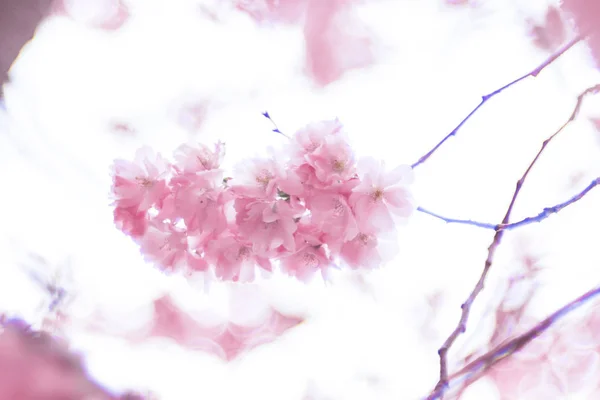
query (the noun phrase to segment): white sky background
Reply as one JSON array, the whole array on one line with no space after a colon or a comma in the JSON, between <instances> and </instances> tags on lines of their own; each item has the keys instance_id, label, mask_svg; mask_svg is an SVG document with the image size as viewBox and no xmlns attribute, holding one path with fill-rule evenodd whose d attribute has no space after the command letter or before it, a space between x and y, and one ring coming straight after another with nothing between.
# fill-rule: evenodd
<instances>
[{"instance_id":1,"label":"white sky background","mask_svg":"<svg viewBox=\"0 0 600 400\"><path fill-rule=\"evenodd\" d=\"M314 120L340 117L359 154L383 158L391 165L414 162L449 131L478 103L481 97L535 67L548 56L526 38L525 16L541 20L550 1L480 1L478 8L444 8L439 1L382 0L370 2L354 9L377 37L378 59L374 66L349 73L323 90L314 89L302 74L303 42L301 28L257 27L248 17L219 6L221 23L208 22L197 11L198 0L162 1L130 0L132 18L118 32L95 31L65 18L48 19L12 69L14 84L6 88L7 113L0 116L1 241L0 307L35 320L41 296L22 272L29 251L44 257L50 266L71 265L76 297L71 310L75 322L68 330L75 347L85 353L92 373L111 389L150 388L165 399L302 399L309 392L317 399L416 399L427 394L436 381L438 370L436 350L459 319L460 306L478 278L493 234L473 227L448 225L418 213L399 233L400 256L381 270L364 274L361 286L356 274L338 273L329 287L317 282L307 286L279 276L254 286L277 309L306 316L308 320L273 343L256 349L228 365L208 355L184 350L163 340L137 346L86 331L82 321L97 311L109 317L113 330L140 325L149 313L150 301L166 289L192 310L209 307L224 318L243 319L228 307L230 285L215 284L208 295L200 294L201 286L163 277L143 262L136 247L114 227L108 197L110 185L109 166L114 158L132 158L136 149L145 143L165 155L190 138L209 144L220 139L227 143L227 166L285 141L260 114L267 109L283 131L290 133ZM452 139L418 171L414 191L421 206L450 217L500 222L517 180L545 139L569 117L577 94L600 79L580 44L536 78L527 80L493 99ZM539 257L544 268L540 289L528 313L538 319L598 283L600 254L596 252L599 188L576 205L541 223L506 234L487 285L475 306L465 340L456 342L462 356L486 343L494 324L480 316L495 305L508 276L522 266L518 263L524 252ZM586 117L599 114L596 101L589 100L580 119L552 144L532 172L513 215L515 219L539 213L542 208L568 199L600 174L599 138ZM173 118L179 104L188 100L211 100L203 130L193 137ZM107 129L112 121L126 121L138 131L136 137L118 136ZM469 398L495 399L494 388L483 383ZM440 290L442 301L434 317L428 312L428 298Z\"/></svg>"}]
</instances>

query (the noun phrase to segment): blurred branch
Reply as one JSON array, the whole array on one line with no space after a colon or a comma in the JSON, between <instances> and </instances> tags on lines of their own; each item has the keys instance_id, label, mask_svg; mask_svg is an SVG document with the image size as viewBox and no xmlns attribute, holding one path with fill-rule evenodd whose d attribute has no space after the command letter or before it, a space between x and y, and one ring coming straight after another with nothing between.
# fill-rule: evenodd
<instances>
[{"instance_id":1,"label":"blurred branch","mask_svg":"<svg viewBox=\"0 0 600 400\"><path fill-rule=\"evenodd\" d=\"M559 204L549 207L544 208L540 213L534 216L525 218L517 222L504 224L494 224L462 219L447 218L421 207L416 208L418 211L446 222L447 223L453 223L470 225L485 229L489 229L497 231L502 230L509 230L536 222L540 222L552 215L557 213L568 206L580 200L595 187L600 184L600 177L597 177L583 190L568 200Z\"/></svg>"},{"instance_id":2,"label":"blurred branch","mask_svg":"<svg viewBox=\"0 0 600 400\"><path fill-rule=\"evenodd\" d=\"M509 278L507 287L502 299L494 311L494 329L487 346L483 351L475 352L471 353L461 361L462 365L470 364L474 360L479 359L481 355L486 353L504 343L509 339L515 335L510 333L520 324L539 286L539 282L538 278L542 269L538 264L536 259L526 255L524 261L525 270ZM472 382L473 375L467 375L460 386L455 383L450 383L453 398L460 399ZM519 305L515 307L515 297L520 298ZM451 382L455 374L453 374L448 378Z\"/></svg>"},{"instance_id":3,"label":"blurred branch","mask_svg":"<svg viewBox=\"0 0 600 400\"><path fill-rule=\"evenodd\" d=\"M498 89L488 94L483 96L480 102L458 125L428 152L411 165L413 169L423 163L430 158L432 154L436 152L447 140L453 136L455 136L458 131L485 103L493 97L508 88L529 77L537 77L538 74L572 47L584 38L582 35L578 35L550 56L541 64L533 70Z\"/></svg>"},{"instance_id":4,"label":"blurred branch","mask_svg":"<svg viewBox=\"0 0 600 400\"><path fill-rule=\"evenodd\" d=\"M0 2L0 99L2 96L2 86L8 79L8 72L24 45L33 38L36 29L38 25L44 18L49 13L53 0L4 0Z\"/></svg>"},{"instance_id":5,"label":"blurred branch","mask_svg":"<svg viewBox=\"0 0 600 400\"><path fill-rule=\"evenodd\" d=\"M497 346L493 349L469 363L451 376L448 380L448 386L453 386L457 384L462 380L467 381L467 385L477 380L487 371L495 365L522 349L532 341L546 331L558 321L574 310L600 294L600 286L597 286L562 307L524 333ZM441 398L442 394L442 389L436 389L427 399L434 399Z\"/></svg>"},{"instance_id":6,"label":"blurred branch","mask_svg":"<svg viewBox=\"0 0 600 400\"><path fill-rule=\"evenodd\" d=\"M488 249L488 253L483 270L477 283L465 302L461 306L462 311L460 319L456 327L443 344L438 351L440 359L440 378L428 400L443 399L444 394L448 387L447 353L453 344L460 335L466 331L466 327L472 305L477 297L484 287L484 283L493 262L494 256L503 236L505 230L496 230L493 240ZM567 121L553 134L544 141L540 149L525 171L521 178L517 181L515 190L501 225L505 225L509 224L511 214L518 196L527 177L541 155L549 143L561 133L577 116L580 110L584 98L588 95L600 91L600 84L591 87L582 92L578 97L576 105Z\"/></svg>"}]
</instances>

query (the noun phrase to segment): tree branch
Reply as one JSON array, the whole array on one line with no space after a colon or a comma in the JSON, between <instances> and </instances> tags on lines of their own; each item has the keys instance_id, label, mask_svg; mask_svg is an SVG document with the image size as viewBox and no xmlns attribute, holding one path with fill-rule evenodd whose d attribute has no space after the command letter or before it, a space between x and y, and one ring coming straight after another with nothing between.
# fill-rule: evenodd
<instances>
[{"instance_id":1,"label":"tree branch","mask_svg":"<svg viewBox=\"0 0 600 400\"><path fill-rule=\"evenodd\" d=\"M449 380L448 386L453 386L463 380L471 383L477 380L486 372L495 365L522 349L528 344L547 330L566 315L600 294L600 286L597 286L562 307L524 333L497 346L493 349L469 363L451 376ZM440 389L436 389L427 399L434 399L441 398L442 394Z\"/></svg>"},{"instance_id":2,"label":"tree branch","mask_svg":"<svg viewBox=\"0 0 600 400\"><path fill-rule=\"evenodd\" d=\"M534 216L525 218L517 222L505 224L495 224L463 219L448 218L435 213L421 207L416 208L418 211L436 218L448 223L455 223L475 226L480 228L489 229L497 231L502 230L509 230L533 223L543 221L551 215L557 213L568 206L580 200L595 187L600 184L600 177L597 177L583 190L565 202L549 207L544 208L541 212Z\"/></svg>"},{"instance_id":3,"label":"tree branch","mask_svg":"<svg viewBox=\"0 0 600 400\"><path fill-rule=\"evenodd\" d=\"M529 77L536 77L544 69L566 52L577 43L583 39L583 35L578 35L550 56L541 64L533 70L498 89L488 94L483 96L480 102L458 125L437 144L417 161L411 165L413 169L423 163L444 144L447 140L453 136L455 136L459 129L491 98L519 82Z\"/></svg>"},{"instance_id":4,"label":"tree branch","mask_svg":"<svg viewBox=\"0 0 600 400\"><path fill-rule=\"evenodd\" d=\"M456 327L443 344L438 351L440 359L440 378L434 390L435 396L432 394L427 400L442 399L448 386L447 353L453 344L460 335L466 331L466 327L472 305L477 297L484 287L484 283L493 262L494 256L504 234L505 230L496 230L493 240L488 249L488 253L483 270L477 283L465 302L461 306L462 311L460 319ZM516 187L508 208L501 224L505 225L509 224L511 214L516 200L527 177L541 155L549 143L555 138L575 119L579 112L584 98L589 94L600 92L600 83L587 89L578 96L576 105L573 110L569 118L558 130L544 141L540 149L520 179L516 182Z\"/></svg>"}]
</instances>

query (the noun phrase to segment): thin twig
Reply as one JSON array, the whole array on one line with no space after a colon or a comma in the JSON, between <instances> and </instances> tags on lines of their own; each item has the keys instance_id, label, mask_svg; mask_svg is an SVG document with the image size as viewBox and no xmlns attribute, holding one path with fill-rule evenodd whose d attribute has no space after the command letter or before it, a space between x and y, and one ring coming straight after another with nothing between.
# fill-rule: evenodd
<instances>
[{"instance_id":1,"label":"thin twig","mask_svg":"<svg viewBox=\"0 0 600 400\"><path fill-rule=\"evenodd\" d=\"M287 138L290 139L290 137L286 134L281 131L280 130L277 125L271 117L268 112L266 112L266 111L262 113L263 116L270 120L273 125L274 125L274 129L271 131L278 133Z\"/></svg>"},{"instance_id":2,"label":"thin twig","mask_svg":"<svg viewBox=\"0 0 600 400\"><path fill-rule=\"evenodd\" d=\"M450 138L456 135L457 131L490 99L504 90L529 77L536 77L539 73L576 44L583 39L583 35L578 35L550 56L541 64L533 70L496 90L488 94L483 96L480 102L458 125L437 144L417 161L411 165L413 169L423 163L435 152Z\"/></svg>"},{"instance_id":3,"label":"thin twig","mask_svg":"<svg viewBox=\"0 0 600 400\"><path fill-rule=\"evenodd\" d=\"M417 211L428 215L443 221L447 223L453 223L466 225L470 225L481 228L486 229L496 230L499 224L495 224L464 219L458 219L445 217L436 213L419 206L417 207ZM505 227L504 229L510 229Z\"/></svg>"},{"instance_id":4,"label":"thin twig","mask_svg":"<svg viewBox=\"0 0 600 400\"><path fill-rule=\"evenodd\" d=\"M562 307L524 333L497 346L485 354L472 361L455 373L450 377L448 386L453 386L463 380L465 380L471 383L477 380L487 371L492 367L523 348L529 343L546 331L558 321L572 311L578 308L587 302L600 294L600 286L597 286ZM442 394L441 389L436 389L427 399L436 399L441 398Z\"/></svg>"},{"instance_id":5,"label":"thin twig","mask_svg":"<svg viewBox=\"0 0 600 400\"><path fill-rule=\"evenodd\" d=\"M525 218L517 222L505 224L495 224L463 219L448 218L435 213L421 207L416 208L418 211L436 218L448 223L454 223L467 225L471 225L476 227L498 231L501 230L509 230L533 223L543 221L551 215L557 213L568 206L580 200L595 187L600 185L600 177L597 177L583 190L565 202L549 207L544 208L541 212L534 216Z\"/></svg>"},{"instance_id":6,"label":"thin twig","mask_svg":"<svg viewBox=\"0 0 600 400\"><path fill-rule=\"evenodd\" d=\"M453 344L460 335L465 332L472 304L484 287L484 283L493 262L494 256L503 236L505 230L496 230L493 240L488 249L488 253L483 270L477 283L465 302L461 306L462 311L460 319L456 327L446 340L438 351L440 359L440 377L433 392L435 396L431 395L427 400L442 399L448 386L447 353ZM544 141L540 149L520 179L517 181L515 190L506 213L501 224L505 225L509 223L510 217L517 198L526 179L535 164L549 143L557 136L575 119L579 112L584 98L591 93L597 93L600 89L600 84L587 89L578 96L576 105L567 121L553 134Z\"/></svg>"}]
</instances>

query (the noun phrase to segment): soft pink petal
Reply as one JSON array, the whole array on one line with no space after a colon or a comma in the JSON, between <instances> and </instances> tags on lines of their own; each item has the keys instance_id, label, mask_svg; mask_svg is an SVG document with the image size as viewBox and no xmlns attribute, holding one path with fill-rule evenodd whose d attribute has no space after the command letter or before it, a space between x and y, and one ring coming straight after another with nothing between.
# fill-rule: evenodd
<instances>
[{"instance_id":1,"label":"soft pink petal","mask_svg":"<svg viewBox=\"0 0 600 400\"><path fill-rule=\"evenodd\" d=\"M394 230L395 225L391 215L387 207L383 202L376 202L370 209L370 211L367 217L368 225L369 227L374 228L374 232L386 232Z\"/></svg>"},{"instance_id":2,"label":"soft pink petal","mask_svg":"<svg viewBox=\"0 0 600 400\"><path fill-rule=\"evenodd\" d=\"M382 179L382 183L384 188L394 185L409 185L413 183L414 179L414 175L413 171L411 167L407 165L401 165L383 175Z\"/></svg>"}]
</instances>

